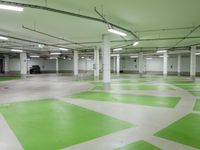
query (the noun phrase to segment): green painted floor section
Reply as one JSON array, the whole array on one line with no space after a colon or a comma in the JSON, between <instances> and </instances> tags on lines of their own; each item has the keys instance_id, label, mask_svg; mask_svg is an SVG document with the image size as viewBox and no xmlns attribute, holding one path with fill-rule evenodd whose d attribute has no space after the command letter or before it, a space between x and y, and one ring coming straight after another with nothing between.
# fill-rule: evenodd
<instances>
[{"instance_id":1,"label":"green painted floor section","mask_svg":"<svg viewBox=\"0 0 200 150\"><path fill-rule=\"evenodd\" d=\"M194 111L200 111L200 99L197 99L194 107Z\"/></svg>"},{"instance_id":2,"label":"green painted floor section","mask_svg":"<svg viewBox=\"0 0 200 150\"><path fill-rule=\"evenodd\" d=\"M133 127L133 125L129 123L98 113L81 107L60 101L54 100L42 100L40 101L35 101L16 103L8 105L4 105L0 106L0 111L3 115L11 128L23 146L25 150L56 150L60 149L84 142L90 140L128 128Z\"/></svg>"},{"instance_id":3,"label":"green painted floor section","mask_svg":"<svg viewBox=\"0 0 200 150\"><path fill-rule=\"evenodd\" d=\"M193 147L198 148L200 149L200 115L192 113L193 114L190 114L177 121L166 128L162 130L155 134L155 136L156 136L170 140L183 144L188 145Z\"/></svg>"},{"instance_id":4,"label":"green painted floor section","mask_svg":"<svg viewBox=\"0 0 200 150\"><path fill-rule=\"evenodd\" d=\"M2 76L0 78L0 82L4 81L13 80L19 79L19 77L8 77L4 76L6 77Z\"/></svg>"},{"instance_id":5,"label":"green painted floor section","mask_svg":"<svg viewBox=\"0 0 200 150\"><path fill-rule=\"evenodd\" d=\"M138 142L133 143L121 148L115 149L118 150L161 150L161 149L157 147L142 140L140 141L136 141Z\"/></svg>"},{"instance_id":6,"label":"green painted floor section","mask_svg":"<svg viewBox=\"0 0 200 150\"><path fill-rule=\"evenodd\" d=\"M149 106L166 107L174 108L178 102L179 102L181 98L179 97L164 97L150 96L140 95L122 94L114 94L105 92L101 92L90 91L86 92L83 92L72 95L72 98L78 99L95 100L99 101L116 102L132 104L136 104Z\"/></svg>"},{"instance_id":7,"label":"green painted floor section","mask_svg":"<svg viewBox=\"0 0 200 150\"><path fill-rule=\"evenodd\" d=\"M156 86L152 85L154 86L146 85L111 85L111 90L174 90L174 89L168 86ZM104 90L104 86L97 86L92 90Z\"/></svg>"}]
</instances>

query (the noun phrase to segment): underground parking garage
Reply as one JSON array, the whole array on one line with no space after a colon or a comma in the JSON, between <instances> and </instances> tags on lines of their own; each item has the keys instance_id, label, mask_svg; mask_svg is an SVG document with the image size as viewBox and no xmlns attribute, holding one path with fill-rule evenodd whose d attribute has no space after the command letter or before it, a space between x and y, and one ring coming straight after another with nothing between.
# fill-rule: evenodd
<instances>
[{"instance_id":1,"label":"underground parking garage","mask_svg":"<svg viewBox=\"0 0 200 150\"><path fill-rule=\"evenodd\" d=\"M146 0L109 1L103 0L99 1L57 0L39 0L35 1L15 0L0 0L0 150L161 150L195 150L200 149L200 77L200 25L199 16L200 2L196 0L176 0L172 1L158 0L144 1Z\"/></svg>"}]
</instances>

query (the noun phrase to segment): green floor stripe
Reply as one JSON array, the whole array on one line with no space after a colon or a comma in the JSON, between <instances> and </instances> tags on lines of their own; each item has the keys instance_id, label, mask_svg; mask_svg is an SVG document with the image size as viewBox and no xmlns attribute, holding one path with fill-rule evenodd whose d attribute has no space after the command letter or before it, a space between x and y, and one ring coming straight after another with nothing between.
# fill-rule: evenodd
<instances>
[{"instance_id":1,"label":"green floor stripe","mask_svg":"<svg viewBox=\"0 0 200 150\"><path fill-rule=\"evenodd\" d=\"M19 77L6 77L2 76L1 78L0 76L0 82L4 81L13 80L19 79Z\"/></svg>"},{"instance_id":2,"label":"green floor stripe","mask_svg":"<svg viewBox=\"0 0 200 150\"><path fill-rule=\"evenodd\" d=\"M186 116L172 124L166 128L162 130L155 134L155 136L156 136L170 140L177 142L194 147L200 149L200 115L196 114L190 114Z\"/></svg>"},{"instance_id":3,"label":"green floor stripe","mask_svg":"<svg viewBox=\"0 0 200 150\"><path fill-rule=\"evenodd\" d=\"M133 86L127 85L119 85L121 86L115 85L111 85L111 90L174 90L174 89L168 86L158 86L142 85L131 85ZM104 90L104 86L97 86L92 90Z\"/></svg>"},{"instance_id":4,"label":"green floor stripe","mask_svg":"<svg viewBox=\"0 0 200 150\"><path fill-rule=\"evenodd\" d=\"M200 99L197 99L194 107L194 111L200 111Z\"/></svg>"},{"instance_id":5,"label":"green floor stripe","mask_svg":"<svg viewBox=\"0 0 200 150\"><path fill-rule=\"evenodd\" d=\"M104 92L98 92L93 91L89 92L83 92L72 95L72 98L84 99L89 100L105 101L112 102L116 102L133 104L137 104L151 106L167 107L174 108L179 101L180 101L180 97L162 97L152 96L140 95L122 94L115 94Z\"/></svg>"},{"instance_id":6,"label":"green floor stripe","mask_svg":"<svg viewBox=\"0 0 200 150\"><path fill-rule=\"evenodd\" d=\"M118 150L161 150L161 149L157 147L142 140L140 141L136 141L138 142L133 143L121 148L115 149Z\"/></svg>"},{"instance_id":7,"label":"green floor stripe","mask_svg":"<svg viewBox=\"0 0 200 150\"><path fill-rule=\"evenodd\" d=\"M52 100L43 100L41 101L35 101L18 103L14 104L6 105L0 107L0 111L3 115L11 128L12 129L23 146L25 150L56 150L60 149L84 142L115 132L132 127L134 126L129 123L98 113L81 107L60 101Z\"/></svg>"}]
</instances>

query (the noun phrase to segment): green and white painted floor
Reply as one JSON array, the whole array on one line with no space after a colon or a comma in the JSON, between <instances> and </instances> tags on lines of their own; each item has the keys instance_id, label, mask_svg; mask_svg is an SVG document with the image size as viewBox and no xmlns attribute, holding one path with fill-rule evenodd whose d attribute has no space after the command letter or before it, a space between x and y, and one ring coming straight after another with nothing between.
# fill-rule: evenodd
<instances>
[{"instance_id":1,"label":"green and white painted floor","mask_svg":"<svg viewBox=\"0 0 200 150\"><path fill-rule=\"evenodd\" d=\"M200 91L200 81L192 82L186 78L170 77L164 79L160 76L155 76L142 78L132 75L117 77L115 75L109 90L105 88L101 82L80 82L72 81L72 77L49 75L51 76L39 76L26 79L0 83L0 88L2 92L0 94L0 149L5 150L79 150L157 150L161 149L168 150L193 150L200 149L200 99L198 91Z\"/></svg>"}]
</instances>

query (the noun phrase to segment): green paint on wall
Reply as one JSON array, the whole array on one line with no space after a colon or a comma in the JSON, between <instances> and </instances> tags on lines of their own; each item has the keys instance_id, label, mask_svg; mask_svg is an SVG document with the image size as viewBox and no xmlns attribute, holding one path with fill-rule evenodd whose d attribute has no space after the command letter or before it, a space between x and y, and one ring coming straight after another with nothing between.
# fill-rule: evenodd
<instances>
[{"instance_id":1,"label":"green paint on wall","mask_svg":"<svg viewBox=\"0 0 200 150\"><path fill-rule=\"evenodd\" d=\"M111 85L111 90L174 90L174 89L168 86L162 85L164 86L157 86L141 85L119 85L121 86L117 85ZM104 86L97 86L92 90L104 90Z\"/></svg>"},{"instance_id":2,"label":"green paint on wall","mask_svg":"<svg viewBox=\"0 0 200 150\"><path fill-rule=\"evenodd\" d=\"M36 101L17 103L1 106L0 110L10 126L23 146L25 150L56 150L60 149L84 142L90 140L128 128L133 127L133 125L129 123L98 113L81 107L60 101L52 100L43 100L39 101Z\"/></svg>"},{"instance_id":3,"label":"green paint on wall","mask_svg":"<svg viewBox=\"0 0 200 150\"><path fill-rule=\"evenodd\" d=\"M164 129L155 134L155 136L156 136L170 140L177 142L194 147L200 149L200 115L192 113L193 114L190 114L177 121Z\"/></svg>"},{"instance_id":4,"label":"green paint on wall","mask_svg":"<svg viewBox=\"0 0 200 150\"><path fill-rule=\"evenodd\" d=\"M179 101L180 101L180 97L163 97L151 96L141 95L123 94L114 94L105 92L101 92L90 91L86 92L83 92L72 95L72 98L82 99L91 100L103 101L114 102L127 103L131 104L135 104L151 106L167 107L174 108Z\"/></svg>"},{"instance_id":5,"label":"green paint on wall","mask_svg":"<svg viewBox=\"0 0 200 150\"><path fill-rule=\"evenodd\" d=\"M200 99L197 99L194 107L194 111L200 111Z\"/></svg>"},{"instance_id":6,"label":"green paint on wall","mask_svg":"<svg viewBox=\"0 0 200 150\"><path fill-rule=\"evenodd\" d=\"M138 142L133 143L121 148L115 149L118 150L161 150L161 149L157 147L142 140L140 141L136 141Z\"/></svg>"}]
</instances>

